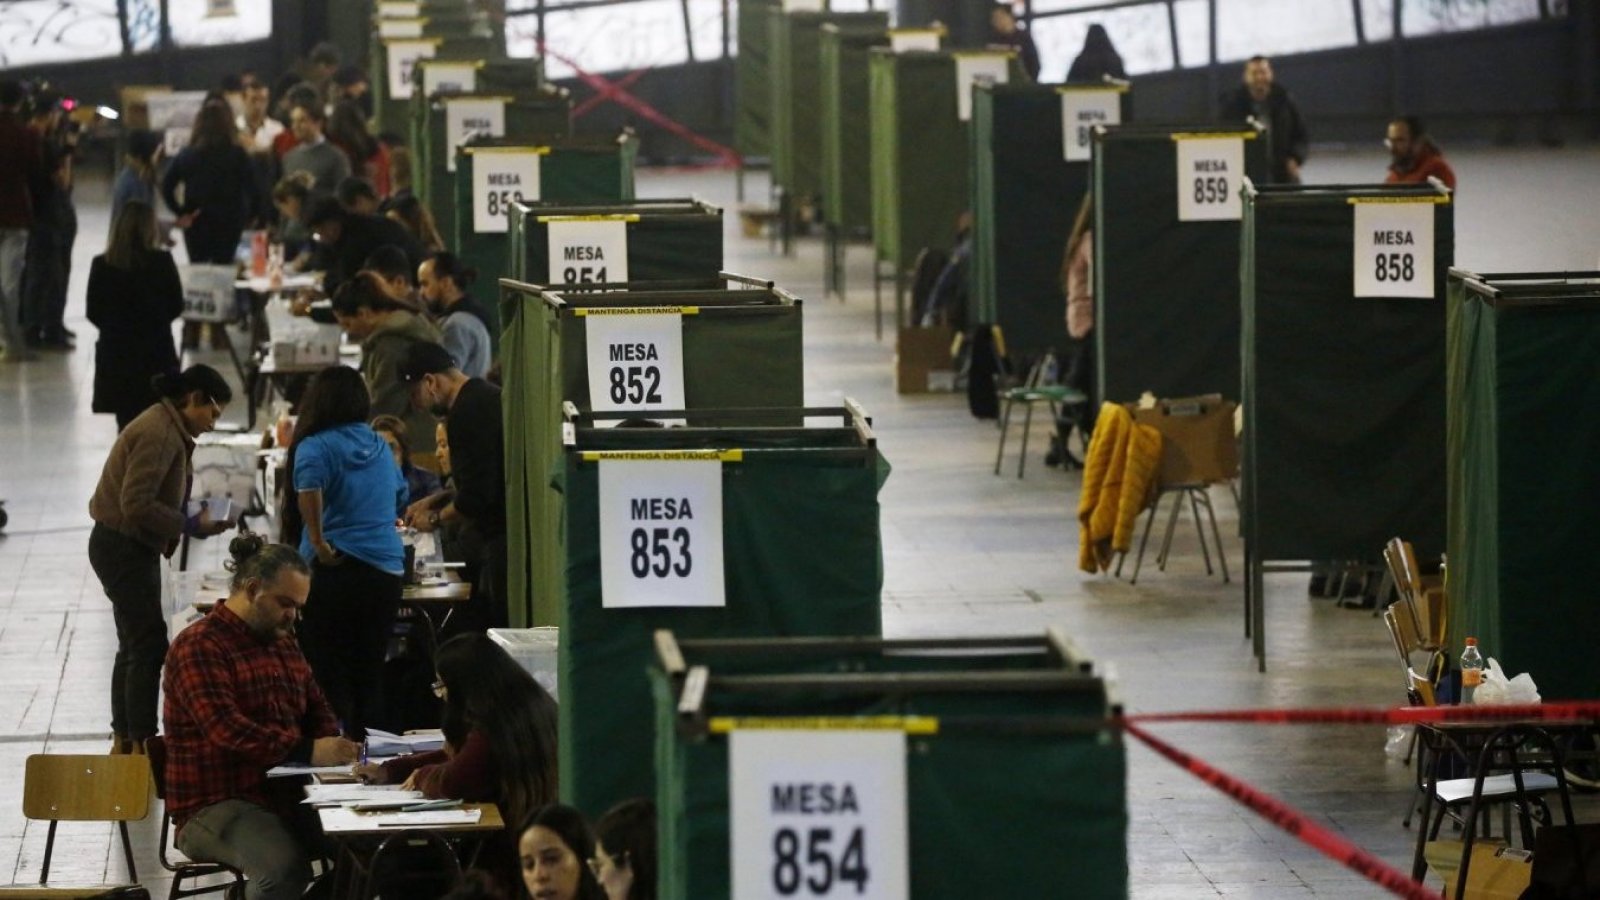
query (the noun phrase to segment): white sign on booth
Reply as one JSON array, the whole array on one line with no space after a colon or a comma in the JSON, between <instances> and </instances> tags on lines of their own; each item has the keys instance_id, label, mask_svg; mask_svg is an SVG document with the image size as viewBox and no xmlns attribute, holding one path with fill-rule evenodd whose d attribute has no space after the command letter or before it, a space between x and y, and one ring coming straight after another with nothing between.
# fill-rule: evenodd
<instances>
[{"instance_id":1,"label":"white sign on booth","mask_svg":"<svg viewBox=\"0 0 1600 900\"><path fill-rule=\"evenodd\" d=\"M1388 297L1431 298L1435 296L1434 247L1435 203L1429 201L1375 202L1354 201L1354 297Z\"/></svg>"},{"instance_id":2,"label":"white sign on booth","mask_svg":"<svg viewBox=\"0 0 1600 900\"><path fill-rule=\"evenodd\" d=\"M1086 162L1092 158L1092 131L1096 125L1112 126L1120 124L1122 91L1115 89L1072 89L1061 91L1064 159L1069 162Z\"/></svg>"},{"instance_id":3,"label":"white sign on booth","mask_svg":"<svg viewBox=\"0 0 1600 900\"><path fill-rule=\"evenodd\" d=\"M381 0L378 4L378 17L383 18L416 18L421 16L421 2L404 2L404 0Z\"/></svg>"},{"instance_id":4,"label":"white sign on booth","mask_svg":"<svg viewBox=\"0 0 1600 900\"><path fill-rule=\"evenodd\" d=\"M657 410L681 410L686 408L683 368L682 329L683 308L674 307L642 308L613 308L591 307L580 311L585 320L590 409L599 412L627 411L646 416Z\"/></svg>"},{"instance_id":5,"label":"white sign on booth","mask_svg":"<svg viewBox=\"0 0 1600 900\"><path fill-rule=\"evenodd\" d=\"M476 233L505 233L509 231L511 204L520 201L536 201L540 199L541 158L543 154L538 148L495 149L483 148L473 153L473 228Z\"/></svg>"},{"instance_id":6,"label":"white sign on booth","mask_svg":"<svg viewBox=\"0 0 1600 900\"><path fill-rule=\"evenodd\" d=\"M548 262L547 283L554 284L619 283L629 281L627 257L627 224L634 216L612 217L552 217L544 220L548 226Z\"/></svg>"},{"instance_id":7,"label":"white sign on booth","mask_svg":"<svg viewBox=\"0 0 1600 900\"><path fill-rule=\"evenodd\" d=\"M425 20L418 18L386 18L379 20L379 38L384 39L415 39L423 37Z\"/></svg>"},{"instance_id":8,"label":"white sign on booth","mask_svg":"<svg viewBox=\"0 0 1600 900\"><path fill-rule=\"evenodd\" d=\"M425 96L430 97L440 94L456 94L471 93L476 90L477 67L474 63L432 62L422 67L422 82Z\"/></svg>"},{"instance_id":9,"label":"white sign on booth","mask_svg":"<svg viewBox=\"0 0 1600 900\"><path fill-rule=\"evenodd\" d=\"M504 137L506 132L505 117L506 100L502 98L479 98L455 97L445 99L446 113L446 134L450 152L447 158L447 170L453 173L456 169L454 149L477 137Z\"/></svg>"},{"instance_id":10,"label":"white sign on booth","mask_svg":"<svg viewBox=\"0 0 1600 900\"><path fill-rule=\"evenodd\" d=\"M942 32L937 29L893 29L889 30L890 48L896 54L914 51L937 51L941 48Z\"/></svg>"},{"instance_id":11,"label":"white sign on booth","mask_svg":"<svg viewBox=\"0 0 1600 900\"><path fill-rule=\"evenodd\" d=\"M148 93L145 98L149 128L163 132L163 149L168 158L175 157L189 143L195 119L207 95L202 91L178 91L170 92Z\"/></svg>"},{"instance_id":12,"label":"white sign on booth","mask_svg":"<svg viewBox=\"0 0 1600 900\"><path fill-rule=\"evenodd\" d=\"M958 54L954 57L956 72L956 83L958 99L958 118L961 122L970 120L972 107L972 87L979 78L987 78L998 84L1008 83L1010 67L1010 55L1002 53L983 54Z\"/></svg>"},{"instance_id":13,"label":"white sign on booth","mask_svg":"<svg viewBox=\"0 0 1600 900\"><path fill-rule=\"evenodd\" d=\"M1237 136L1218 137L1177 137L1176 170L1179 221L1227 221L1242 219L1242 183L1244 175L1244 139Z\"/></svg>"},{"instance_id":14,"label":"white sign on booth","mask_svg":"<svg viewBox=\"0 0 1600 900\"><path fill-rule=\"evenodd\" d=\"M603 608L678 607L724 607L726 602L723 556L722 464L715 452L662 451L642 454L618 454L634 458L600 458L599 465L600 543Z\"/></svg>"},{"instance_id":15,"label":"white sign on booth","mask_svg":"<svg viewBox=\"0 0 1600 900\"><path fill-rule=\"evenodd\" d=\"M393 40L385 42L387 61L387 76L390 97L397 100L409 100L413 94L412 71L418 60L432 58L436 52L436 42L429 40Z\"/></svg>"},{"instance_id":16,"label":"white sign on booth","mask_svg":"<svg viewBox=\"0 0 1600 900\"><path fill-rule=\"evenodd\" d=\"M733 896L745 900L783 900L787 898L872 898L876 900L906 900L910 897L905 732L894 730L735 730L729 734L729 827Z\"/></svg>"}]
</instances>

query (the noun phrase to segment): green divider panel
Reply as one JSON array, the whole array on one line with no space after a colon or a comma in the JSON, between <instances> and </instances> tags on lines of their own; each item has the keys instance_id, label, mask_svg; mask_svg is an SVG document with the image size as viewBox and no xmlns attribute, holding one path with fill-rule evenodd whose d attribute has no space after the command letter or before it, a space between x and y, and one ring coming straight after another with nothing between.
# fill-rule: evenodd
<instances>
[{"instance_id":1,"label":"green divider panel","mask_svg":"<svg viewBox=\"0 0 1600 900\"><path fill-rule=\"evenodd\" d=\"M887 13L786 12L777 6L770 9L767 25L771 62L771 104L772 119L770 151L773 183L784 188L790 197L802 202L816 198L821 191L822 141L821 79L819 73L821 27L830 24L853 30L886 31L888 19Z\"/></svg>"},{"instance_id":2,"label":"green divider panel","mask_svg":"<svg viewBox=\"0 0 1600 900\"><path fill-rule=\"evenodd\" d=\"M871 226L871 121L869 111L869 50L888 45L887 28L875 26L847 27L834 23L822 25L819 39L821 156L819 172L823 220L828 225L849 232L867 231Z\"/></svg>"},{"instance_id":3,"label":"green divider panel","mask_svg":"<svg viewBox=\"0 0 1600 900\"><path fill-rule=\"evenodd\" d=\"M801 306L789 295L769 290L700 289L683 291L622 290L604 293L544 295L529 286L505 282L501 293L503 383L517 385L517 406L506 400L508 497L511 571L509 617L513 624L558 625L564 588L562 497L550 490L551 477L560 469L562 405L566 400L587 411L589 400L584 322L573 310L589 306L702 306L701 313L684 317L685 400L694 411L800 405L803 395ZM522 484L520 491L510 483L513 470Z\"/></svg>"},{"instance_id":4,"label":"green divider panel","mask_svg":"<svg viewBox=\"0 0 1600 900\"><path fill-rule=\"evenodd\" d=\"M1454 252L1453 203L1430 187L1268 187L1247 193L1243 248L1245 528L1254 561L1374 558L1396 534L1412 541L1423 558L1442 551L1445 519L1445 453L1444 276ZM1434 297L1356 297L1353 270L1357 256L1354 200L1373 203L1418 202L1430 208L1434 223Z\"/></svg>"},{"instance_id":5,"label":"green divider panel","mask_svg":"<svg viewBox=\"0 0 1600 900\"><path fill-rule=\"evenodd\" d=\"M704 732L705 720L718 717L816 717L923 716L940 720L936 735L908 734L907 783L911 896L922 898L993 897L995 872L969 865L968 852L1006 861L1006 896L1060 896L1065 884L1074 898L1127 897L1125 748L1116 730L1093 726L1112 713L1101 681L1035 649L1023 649L1020 638L1001 641L944 641L938 650L886 652L786 651L784 641L751 642L738 652L695 649L693 640L681 643L684 665L705 668L710 675L698 715L679 714L679 681L653 669L658 780L658 895L665 900L715 899L731 897L728 737ZM727 677L835 674L868 685L866 690L730 689ZM943 676L958 684L994 674L1056 681L1058 688L991 687L957 690L895 685L896 676ZM1059 719L1086 724L1080 733L1051 733L1037 729ZM918 642L885 641L889 649Z\"/></svg>"},{"instance_id":6,"label":"green divider panel","mask_svg":"<svg viewBox=\"0 0 1600 900\"><path fill-rule=\"evenodd\" d=\"M1147 390L1162 398L1217 393L1234 400L1240 396L1239 315L1240 221L1178 221L1177 134L1212 136L1242 133L1235 127L1122 126L1103 130L1095 135L1093 169L1096 198L1094 243L1095 323L1099 399L1120 402L1134 400ZM1263 183L1269 170L1264 140L1248 139L1243 141L1245 174L1254 182ZM1230 173L1236 193L1239 173Z\"/></svg>"},{"instance_id":7,"label":"green divider panel","mask_svg":"<svg viewBox=\"0 0 1600 900\"><path fill-rule=\"evenodd\" d=\"M870 50L869 77L871 132L871 170L872 224L876 258L903 272L924 247L952 248L959 215L968 207L969 146L967 122L959 121L956 53L913 51L896 54L884 47ZM1010 79L1021 81L1020 66L1012 58Z\"/></svg>"},{"instance_id":8,"label":"green divider panel","mask_svg":"<svg viewBox=\"0 0 1600 900\"><path fill-rule=\"evenodd\" d=\"M1063 148L1062 91L1086 89L1028 84L980 85L974 91L970 189L973 229L969 322L1000 325L1009 353L1033 356L1048 351L1065 352L1070 344L1065 325L1065 295L1061 276L1065 246L1083 198L1091 186L1089 161L1066 162ZM1130 121L1129 92L1122 90L1121 121Z\"/></svg>"},{"instance_id":9,"label":"green divider panel","mask_svg":"<svg viewBox=\"0 0 1600 900\"><path fill-rule=\"evenodd\" d=\"M408 122L409 99L399 96L390 91L388 58L390 44L419 40L403 38L383 39L374 36L369 53L369 79L373 94L374 130L404 133ZM449 59L480 59L504 57L504 43L489 34L485 26L466 28L442 28L438 30L425 29L422 39L434 43L432 58Z\"/></svg>"},{"instance_id":10,"label":"green divider panel","mask_svg":"<svg viewBox=\"0 0 1600 900\"><path fill-rule=\"evenodd\" d=\"M742 461L723 463L723 526L727 606L718 609L602 609L598 504L599 465L580 461L578 452L568 453L565 483L567 596L563 613L560 663L562 792L564 798L592 817L625 798L656 795L652 700L647 671L653 654L652 636L658 628L700 637L880 636L882 572L878 493L889 468L876 449L849 432L843 447L837 437L808 449L802 437L789 449L745 450ZM670 434L638 432L610 436L609 446L625 438L632 449L680 446ZM735 428L715 429L714 449L749 446L768 435Z\"/></svg>"},{"instance_id":11,"label":"green divider panel","mask_svg":"<svg viewBox=\"0 0 1600 900\"><path fill-rule=\"evenodd\" d=\"M743 0L736 5L737 52L734 62L734 112L735 146L741 156L748 158L765 156L769 153L771 124L769 51L766 24L769 9L779 8L778 0Z\"/></svg>"},{"instance_id":12,"label":"green divider panel","mask_svg":"<svg viewBox=\"0 0 1600 900\"><path fill-rule=\"evenodd\" d=\"M723 227L721 210L699 201L682 199L642 200L629 203L597 205L577 205L557 203L518 204L513 207L512 232L512 278L532 284L557 284L561 274L548 272L547 227L541 217L580 216L637 216L627 225L629 280L636 282L665 281L716 281L723 265Z\"/></svg>"},{"instance_id":13,"label":"green divider panel","mask_svg":"<svg viewBox=\"0 0 1600 900\"><path fill-rule=\"evenodd\" d=\"M1448 288L1448 445L1449 479L1448 578L1451 646L1459 648L1467 636L1476 637L1485 655L1497 658L1509 674L1529 672L1546 700L1600 698L1600 657L1593 651L1593 636L1600 632L1600 609L1593 601L1593 577L1583 562L1600 542L1600 516L1587 501L1600 490L1600 421L1586 412L1600 405L1600 273L1485 275L1453 271Z\"/></svg>"},{"instance_id":14,"label":"green divider panel","mask_svg":"<svg viewBox=\"0 0 1600 900\"><path fill-rule=\"evenodd\" d=\"M538 200L568 203L607 203L633 200L638 141L629 131L615 137L565 135L545 138L534 135L474 142L458 150L456 175L453 180L456 227L451 245L459 256L479 272L480 277L468 290L492 317L498 310L497 279L511 275L510 204L505 205L506 230L498 232L476 232L473 190L475 162L480 155L519 149L540 151ZM516 199L534 199L531 192L515 192ZM490 331L498 338L498 326Z\"/></svg>"}]
</instances>

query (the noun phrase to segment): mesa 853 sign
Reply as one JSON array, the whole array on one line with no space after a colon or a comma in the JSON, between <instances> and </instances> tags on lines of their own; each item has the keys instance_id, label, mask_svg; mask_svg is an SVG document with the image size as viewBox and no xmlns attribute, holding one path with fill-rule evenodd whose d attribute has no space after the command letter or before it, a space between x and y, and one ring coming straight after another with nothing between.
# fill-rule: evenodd
<instances>
[{"instance_id":1,"label":"mesa 853 sign","mask_svg":"<svg viewBox=\"0 0 1600 900\"><path fill-rule=\"evenodd\" d=\"M909 896L905 732L892 730L733 730L729 737L729 807L732 896L741 900L785 900L789 898L871 898L875 900L903 900Z\"/></svg>"},{"instance_id":2,"label":"mesa 853 sign","mask_svg":"<svg viewBox=\"0 0 1600 900\"><path fill-rule=\"evenodd\" d=\"M722 460L716 452L664 451L598 453L602 608L679 607L720 607L726 605L723 563L722 498Z\"/></svg>"},{"instance_id":3,"label":"mesa 853 sign","mask_svg":"<svg viewBox=\"0 0 1600 900\"><path fill-rule=\"evenodd\" d=\"M509 220L512 204L516 202L532 202L540 199L540 166L542 151L537 148L472 148L473 228L476 233L505 233L509 231Z\"/></svg>"}]
</instances>

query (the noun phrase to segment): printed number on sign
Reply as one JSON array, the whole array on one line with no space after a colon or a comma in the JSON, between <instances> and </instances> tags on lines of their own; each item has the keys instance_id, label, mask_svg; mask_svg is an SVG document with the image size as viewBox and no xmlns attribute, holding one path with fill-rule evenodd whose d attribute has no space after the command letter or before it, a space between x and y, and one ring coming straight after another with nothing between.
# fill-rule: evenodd
<instances>
[{"instance_id":1,"label":"printed number on sign","mask_svg":"<svg viewBox=\"0 0 1600 900\"><path fill-rule=\"evenodd\" d=\"M636 528L631 533L631 569L634 577L642 579L652 575L662 578L672 575L682 578L689 577L693 564L690 552L690 534L687 528L656 527L652 529Z\"/></svg>"},{"instance_id":2,"label":"printed number on sign","mask_svg":"<svg viewBox=\"0 0 1600 900\"><path fill-rule=\"evenodd\" d=\"M503 189L496 191L489 191L487 195L487 210L489 215L493 216L510 214L512 202L522 202L524 198L521 192L508 189Z\"/></svg>"},{"instance_id":3,"label":"printed number on sign","mask_svg":"<svg viewBox=\"0 0 1600 900\"><path fill-rule=\"evenodd\" d=\"M563 283L569 284L606 283L606 268L595 269L586 267L577 268L568 267L563 270Z\"/></svg>"},{"instance_id":4,"label":"printed number on sign","mask_svg":"<svg viewBox=\"0 0 1600 900\"><path fill-rule=\"evenodd\" d=\"M827 895L836 883L853 885L857 894L864 894L869 876L865 862L864 829L857 826L839 848L833 845L834 830L830 828L808 828L803 842L797 829L783 828L775 833L773 843L774 863L772 871L773 888L780 896L795 896L803 886L813 895Z\"/></svg>"},{"instance_id":5,"label":"printed number on sign","mask_svg":"<svg viewBox=\"0 0 1600 900\"><path fill-rule=\"evenodd\" d=\"M1193 199L1196 204L1216 204L1225 203L1228 199L1228 183L1227 178L1219 176L1194 177L1193 184Z\"/></svg>"},{"instance_id":6,"label":"printed number on sign","mask_svg":"<svg viewBox=\"0 0 1600 900\"><path fill-rule=\"evenodd\" d=\"M609 370L609 391L613 403L638 405L645 404L659 404L664 402L660 393L661 375L660 369L655 366L616 366Z\"/></svg>"},{"instance_id":7,"label":"printed number on sign","mask_svg":"<svg viewBox=\"0 0 1600 900\"><path fill-rule=\"evenodd\" d=\"M1413 253L1379 253L1375 259L1375 279L1380 282L1409 282L1415 279L1415 267Z\"/></svg>"}]
</instances>

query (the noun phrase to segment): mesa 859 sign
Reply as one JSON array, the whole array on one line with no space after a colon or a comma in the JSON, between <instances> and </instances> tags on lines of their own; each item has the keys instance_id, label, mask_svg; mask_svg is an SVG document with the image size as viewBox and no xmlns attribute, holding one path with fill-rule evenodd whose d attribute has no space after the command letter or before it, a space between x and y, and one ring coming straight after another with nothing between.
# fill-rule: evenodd
<instances>
[{"instance_id":1,"label":"mesa 859 sign","mask_svg":"<svg viewBox=\"0 0 1600 900\"><path fill-rule=\"evenodd\" d=\"M789 898L862 898L898 900L909 897L906 780L906 734L895 730L736 730L729 735L729 807L732 896L741 900L785 900Z\"/></svg>"},{"instance_id":2,"label":"mesa 859 sign","mask_svg":"<svg viewBox=\"0 0 1600 900\"><path fill-rule=\"evenodd\" d=\"M597 454L599 467L600 539L602 608L677 607L717 607L726 606L723 564L722 494L722 461L715 452L654 452Z\"/></svg>"}]
</instances>

